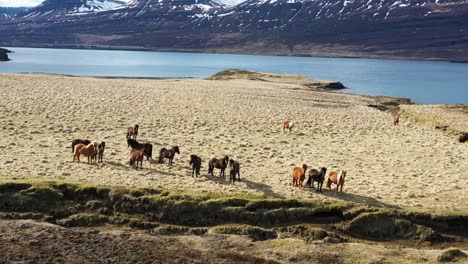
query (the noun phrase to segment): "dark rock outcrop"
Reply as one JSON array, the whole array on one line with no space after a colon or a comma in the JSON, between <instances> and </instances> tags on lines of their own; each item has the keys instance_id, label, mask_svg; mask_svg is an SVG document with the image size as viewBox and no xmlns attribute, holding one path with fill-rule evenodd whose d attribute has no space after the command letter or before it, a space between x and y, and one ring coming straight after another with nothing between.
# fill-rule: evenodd
<instances>
[{"instance_id":1,"label":"dark rock outcrop","mask_svg":"<svg viewBox=\"0 0 468 264\"><path fill-rule=\"evenodd\" d=\"M0 61L8 61L10 60L7 53L0 51Z\"/></svg>"}]
</instances>

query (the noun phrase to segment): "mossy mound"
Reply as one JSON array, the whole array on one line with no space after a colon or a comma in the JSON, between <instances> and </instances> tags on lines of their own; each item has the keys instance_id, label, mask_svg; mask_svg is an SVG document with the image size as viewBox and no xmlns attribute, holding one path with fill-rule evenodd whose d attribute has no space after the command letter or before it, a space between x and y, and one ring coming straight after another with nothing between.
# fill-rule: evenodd
<instances>
[{"instance_id":1,"label":"mossy mound","mask_svg":"<svg viewBox=\"0 0 468 264\"><path fill-rule=\"evenodd\" d=\"M152 234L165 235L196 235L200 236L207 233L208 232L208 228L191 228L183 226L165 225L166 226L161 226L153 229L151 232Z\"/></svg>"},{"instance_id":2,"label":"mossy mound","mask_svg":"<svg viewBox=\"0 0 468 264\"><path fill-rule=\"evenodd\" d=\"M298 238L303 240L309 242L316 240L321 240L325 238L332 235L327 232L327 231L321 228L315 227L310 227L303 225L295 225L293 226L281 227L276 230L281 238Z\"/></svg>"},{"instance_id":3,"label":"mossy mound","mask_svg":"<svg viewBox=\"0 0 468 264\"><path fill-rule=\"evenodd\" d=\"M438 239L439 235L430 228L414 224L408 220L395 218L390 213L384 212L374 212L372 213L365 213L361 214L344 226L344 231L350 234L358 237L375 239L380 240L402 239L406 239L424 241L434 241Z\"/></svg>"},{"instance_id":4,"label":"mossy mound","mask_svg":"<svg viewBox=\"0 0 468 264\"><path fill-rule=\"evenodd\" d=\"M460 260L464 260L468 258L467 254L456 248L452 248L445 251L438 257L438 261L441 262L456 262Z\"/></svg>"},{"instance_id":5,"label":"mossy mound","mask_svg":"<svg viewBox=\"0 0 468 264\"><path fill-rule=\"evenodd\" d=\"M273 239L277 238L277 234L275 231L254 226L246 225L225 225L221 226L217 226L209 229L209 233L220 234L244 235L256 240L264 240Z\"/></svg>"},{"instance_id":6,"label":"mossy mound","mask_svg":"<svg viewBox=\"0 0 468 264\"><path fill-rule=\"evenodd\" d=\"M97 214L83 213L78 213L80 214L75 214L68 217L64 219L57 220L57 224L68 227L92 227L101 225L105 223L109 220L109 218L105 216Z\"/></svg>"}]
</instances>

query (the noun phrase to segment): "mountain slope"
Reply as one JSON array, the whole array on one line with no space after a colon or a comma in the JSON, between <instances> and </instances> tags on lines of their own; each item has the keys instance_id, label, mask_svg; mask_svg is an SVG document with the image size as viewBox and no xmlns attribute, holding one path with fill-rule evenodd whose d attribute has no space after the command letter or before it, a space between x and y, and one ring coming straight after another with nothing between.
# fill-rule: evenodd
<instances>
[{"instance_id":1,"label":"mountain slope","mask_svg":"<svg viewBox=\"0 0 468 264\"><path fill-rule=\"evenodd\" d=\"M112 10L117 8L126 6L128 3L128 1L120 0L47 0L43 2L43 3L36 7L32 8L26 12L20 14L20 17L25 18L43 17L52 16L60 16L81 15Z\"/></svg>"},{"instance_id":2,"label":"mountain slope","mask_svg":"<svg viewBox=\"0 0 468 264\"><path fill-rule=\"evenodd\" d=\"M0 38L3 44L14 43L40 43L141 46L157 50L183 50L221 52L304 55L417 58L461 60L468 60L468 0L259 0L249 0L230 7L213 0L134 0L130 1L112 0L46 0L43 4L12 20L0 24Z\"/></svg>"},{"instance_id":3,"label":"mountain slope","mask_svg":"<svg viewBox=\"0 0 468 264\"><path fill-rule=\"evenodd\" d=\"M3 21L9 20L15 16L17 14L25 11L28 9L25 7L0 7L0 22Z\"/></svg>"}]
</instances>

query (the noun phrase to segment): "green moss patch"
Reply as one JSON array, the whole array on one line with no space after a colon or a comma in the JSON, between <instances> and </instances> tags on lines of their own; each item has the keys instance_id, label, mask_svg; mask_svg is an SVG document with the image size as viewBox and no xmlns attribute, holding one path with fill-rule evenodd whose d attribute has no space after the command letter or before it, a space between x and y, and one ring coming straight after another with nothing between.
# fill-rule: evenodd
<instances>
[{"instance_id":1,"label":"green moss patch","mask_svg":"<svg viewBox=\"0 0 468 264\"><path fill-rule=\"evenodd\" d=\"M255 240L264 240L273 239L277 238L277 234L275 231L254 226L246 225L225 225L221 226L217 226L209 229L209 233L220 234L245 235Z\"/></svg>"}]
</instances>

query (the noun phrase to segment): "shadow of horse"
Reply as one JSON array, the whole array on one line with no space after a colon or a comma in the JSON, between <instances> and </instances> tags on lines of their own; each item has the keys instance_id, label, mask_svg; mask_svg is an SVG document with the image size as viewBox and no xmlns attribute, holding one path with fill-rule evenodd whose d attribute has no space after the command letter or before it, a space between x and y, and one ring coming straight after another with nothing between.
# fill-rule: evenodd
<instances>
[{"instance_id":1,"label":"shadow of horse","mask_svg":"<svg viewBox=\"0 0 468 264\"><path fill-rule=\"evenodd\" d=\"M340 192L336 192L333 188L331 191L327 189L323 189L323 192L318 194L321 194L325 196L342 200L350 202L352 202L378 207L392 208L396 209L400 209L400 207L395 205L385 203L378 200L374 198L356 194L350 193ZM315 189L311 189L312 190L315 194Z\"/></svg>"},{"instance_id":2,"label":"shadow of horse","mask_svg":"<svg viewBox=\"0 0 468 264\"><path fill-rule=\"evenodd\" d=\"M146 172L150 172L155 174L156 175L178 176L181 176L179 174L163 171L154 169L154 168L145 167L143 163L143 169L138 169L138 171ZM119 169L126 170L134 170L129 164L129 162L123 163L116 162L112 161L106 161L108 162L104 162L104 163ZM144 162L147 163L152 163L154 162ZM156 162L153 163L158 164L157 162Z\"/></svg>"},{"instance_id":3,"label":"shadow of horse","mask_svg":"<svg viewBox=\"0 0 468 264\"><path fill-rule=\"evenodd\" d=\"M263 192L266 196L279 199L285 199L285 196L283 196L277 193L272 190L271 186L261 183L251 181L247 179L243 178L240 183L244 182L247 186L248 188L257 190Z\"/></svg>"}]
</instances>

